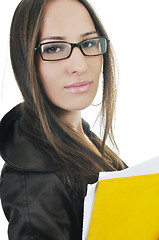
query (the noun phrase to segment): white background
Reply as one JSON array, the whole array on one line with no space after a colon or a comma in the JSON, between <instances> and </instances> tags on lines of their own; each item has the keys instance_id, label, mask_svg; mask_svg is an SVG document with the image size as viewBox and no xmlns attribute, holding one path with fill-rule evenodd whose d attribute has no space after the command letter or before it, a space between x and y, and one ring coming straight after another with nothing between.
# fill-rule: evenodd
<instances>
[{"instance_id":1,"label":"white background","mask_svg":"<svg viewBox=\"0 0 159 240\"><path fill-rule=\"evenodd\" d=\"M90 0L89 2L93 5L104 25L107 31L116 53L119 70L119 81L115 131L116 141L120 151L120 157L130 166L137 164L155 156L159 155L159 128L158 124L159 120L159 96L158 92L159 84L159 25L158 0L108 0ZM21 1L17 0L10 0L1 2L0 15L0 103L0 118L10 109L22 100L18 89L16 85L10 64L9 55L9 29L12 16L17 4ZM98 112L96 107L91 107L83 112L83 116L92 126L95 116ZM2 240L7 240L7 223L0 207L0 216L1 228L0 233L3 237ZM94 131L98 133L98 127L95 125ZM3 162L0 158L0 169L2 168Z\"/></svg>"}]
</instances>

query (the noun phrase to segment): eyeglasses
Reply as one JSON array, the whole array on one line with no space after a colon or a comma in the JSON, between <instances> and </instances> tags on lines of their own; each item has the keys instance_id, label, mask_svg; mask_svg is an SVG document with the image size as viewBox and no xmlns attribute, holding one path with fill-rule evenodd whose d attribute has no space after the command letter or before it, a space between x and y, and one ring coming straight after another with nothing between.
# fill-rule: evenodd
<instances>
[{"instance_id":1,"label":"eyeglasses","mask_svg":"<svg viewBox=\"0 0 159 240\"><path fill-rule=\"evenodd\" d=\"M69 58L71 55L74 48L77 47L80 49L84 56L94 56L103 55L107 50L107 48L109 40L104 37L96 37L94 38L90 38L82 41L78 43L71 43L63 41L58 41L50 42L39 44L39 45L36 49L35 47L35 51L39 51L42 59L45 61L57 61Z\"/></svg>"}]
</instances>

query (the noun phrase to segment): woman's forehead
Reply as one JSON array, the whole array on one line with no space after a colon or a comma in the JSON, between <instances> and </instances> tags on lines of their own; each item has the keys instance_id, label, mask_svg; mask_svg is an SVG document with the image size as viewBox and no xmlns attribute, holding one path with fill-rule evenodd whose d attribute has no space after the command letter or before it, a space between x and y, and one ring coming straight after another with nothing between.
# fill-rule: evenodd
<instances>
[{"instance_id":1,"label":"woman's forehead","mask_svg":"<svg viewBox=\"0 0 159 240\"><path fill-rule=\"evenodd\" d=\"M94 31L95 29L94 24L90 15L87 10L79 1L73 0L57 0L55 1L49 1L46 5L43 14L43 18L40 32L41 38L42 39L50 36L50 34L53 35L70 37L73 35L81 35L85 33L86 32Z\"/></svg>"}]
</instances>

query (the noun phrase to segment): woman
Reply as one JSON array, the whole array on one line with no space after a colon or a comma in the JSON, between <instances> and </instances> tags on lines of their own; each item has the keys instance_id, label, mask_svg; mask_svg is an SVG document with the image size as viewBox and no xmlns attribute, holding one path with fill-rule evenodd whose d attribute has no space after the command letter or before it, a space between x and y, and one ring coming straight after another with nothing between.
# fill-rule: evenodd
<instances>
[{"instance_id":1,"label":"woman","mask_svg":"<svg viewBox=\"0 0 159 240\"><path fill-rule=\"evenodd\" d=\"M51 240L82 239L83 203L88 183L93 183L97 181L99 171L110 171L123 169L127 166L106 146L105 141L109 137L115 145L112 129L112 123L115 105L115 83L113 55L110 42L99 20L90 5L84 0L22 0L16 10L12 22L10 36L10 49L12 65L16 79L24 99L24 102L14 108L2 119L0 127L0 148L1 154L6 163L2 171L0 191L3 209L9 223L8 234L10 240L36 239L41 240ZM103 71L103 97L101 111L104 134L102 142L90 129L88 123L81 119L81 111L91 104L96 94L101 71Z\"/></svg>"}]
</instances>

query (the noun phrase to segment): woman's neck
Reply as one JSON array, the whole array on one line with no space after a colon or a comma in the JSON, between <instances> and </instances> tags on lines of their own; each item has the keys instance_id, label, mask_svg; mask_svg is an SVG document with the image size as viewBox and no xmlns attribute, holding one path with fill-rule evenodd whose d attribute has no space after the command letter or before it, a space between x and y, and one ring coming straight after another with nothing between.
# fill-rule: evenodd
<instances>
[{"instance_id":1,"label":"woman's neck","mask_svg":"<svg viewBox=\"0 0 159 240\"><path fill-rule=\"evenodd\" d=\"M57 115L60 119L62 121L67 124L75 131L79 134L82 135L80 134L84 135L84 132L82 127L82 123L81 112L80 110L76 111L70 111L62 110L58 110Z\"/></svg>"},{"instance_id":2,"label":"woman's neck","mask_svg":"<svg viewBox=\"0 0 159 240\"><path fill-rule=\"evenodd\" d=\"M91 148L97 155L101 156L101 155L94 144L89 139L84 132L82 125L81 111L71 111L62 110L58 111L58 116L61 120L62 121L69 125L76 133L80 135L80 136L89 148Z\"/></svg>"}]
</instances>

